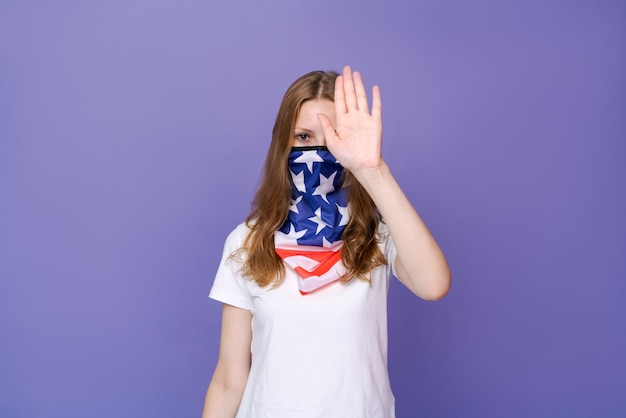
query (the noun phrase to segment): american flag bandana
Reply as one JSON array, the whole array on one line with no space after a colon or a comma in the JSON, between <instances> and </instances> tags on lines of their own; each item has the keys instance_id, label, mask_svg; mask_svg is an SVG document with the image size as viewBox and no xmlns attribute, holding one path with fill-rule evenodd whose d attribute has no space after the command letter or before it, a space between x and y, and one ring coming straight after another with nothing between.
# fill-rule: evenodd
<instances>
[{"instance_id":1,"label":"american flag bandana","mask_svg":"<svg viewBox=\"0 0 626 418\"><path fill-rule=\"evenodd\" d=\"M287 220L275 234L275 249L284 262L296 272L298 277L300 293L304 295L335 281L345 274L345 268L341 261L342 233L349 220L345 189L341 187L343 168L326 147L293 147L289 155L288 164L292 180L292 198Z\"/></svg>"}]
</instances>

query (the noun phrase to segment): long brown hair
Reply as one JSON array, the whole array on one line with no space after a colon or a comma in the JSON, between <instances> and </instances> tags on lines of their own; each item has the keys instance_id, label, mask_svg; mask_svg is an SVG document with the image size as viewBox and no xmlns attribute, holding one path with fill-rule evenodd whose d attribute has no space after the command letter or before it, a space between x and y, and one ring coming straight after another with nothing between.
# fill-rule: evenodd
<instances>
[{"instance_id":1,"label":"long brown hair","mask_svg":"<svg viewBox=\"0 0 626 418\"><path fill-rule=\"evenodd\" d=\"M241 250L246 253L242 271L244 275L253 279L261 286L281 284L286 268L274 248L274 232L280 228L287 218L291 196L291 186L287 163L293 140L295 125L301 106L305 101L313 99L326 99L334 102L334 86L337 72L313 71L299 78L288 88L282 100L276 119L260 185L253 200L251 212L245 221L250 231ZM377 233L380 216L372 200L365 190L346 169L344 177L344 185L348 186L347 195L350 211L350 220L343 233L342 261L348 273L340 280L346 282L356 277L362 280L369 280L369 272L376 267L387 263L377 244L379 240Z\"/></svg>"}]
</instances>

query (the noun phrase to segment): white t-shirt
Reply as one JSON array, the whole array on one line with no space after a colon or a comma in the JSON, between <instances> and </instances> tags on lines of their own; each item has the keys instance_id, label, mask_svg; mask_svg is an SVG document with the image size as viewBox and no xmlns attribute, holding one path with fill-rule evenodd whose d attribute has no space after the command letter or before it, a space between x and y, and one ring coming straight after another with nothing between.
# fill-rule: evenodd
<instances>
[{"instance_id":1,"label":"white t-shirt","mask_svg":"<svg viewBox=\"0 0 626 418\"><path fill-rule=\"evenodd\" d=\"M299 292L295 273L286 266L286 279L277 287L260 287L252 280L244 278L240 273L241 262L239 258L229 256L241 247L249 229L242 223L227 237L221 262L209 296L218 301L252 311L252 322L251 369L237 416L243 418L395 418L394 398L390 386L387 367L387 297L389 275L394 274L395 248L385 224L381 223L379 229L386 237L379 245L388 262L388 266L380 266L371 272L371 283L356 279L344 284L337 281L311 294L303 295Z\"/></svg>"}]
</instances>

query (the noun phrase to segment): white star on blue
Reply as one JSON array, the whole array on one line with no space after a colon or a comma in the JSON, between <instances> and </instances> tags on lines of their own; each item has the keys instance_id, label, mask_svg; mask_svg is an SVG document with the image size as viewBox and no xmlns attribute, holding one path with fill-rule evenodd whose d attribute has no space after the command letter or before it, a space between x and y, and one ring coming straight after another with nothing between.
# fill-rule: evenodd
<instances>
[{"instance_id":1,"label":"white star on blue","mask_svg":"<svg viewBox=\"0 0 626 418\"><path fill-rule=\"evenodd\" d=\"M301 150L294 148L289 157L289 166L292 179L292 199L287 219L279 231L289 236L301 245L320 246L327 246L341 239L341 234L348 222L348 214L345 189L341 187L343 168L325 147L307 147Z\"/></svg>"}]
</instances>

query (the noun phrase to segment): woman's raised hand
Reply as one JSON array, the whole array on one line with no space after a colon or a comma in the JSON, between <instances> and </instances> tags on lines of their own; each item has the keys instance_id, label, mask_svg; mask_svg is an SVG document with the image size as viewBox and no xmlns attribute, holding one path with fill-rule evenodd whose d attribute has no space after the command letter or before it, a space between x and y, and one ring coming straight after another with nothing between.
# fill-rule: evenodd
<instances>
[{"instance_id":1,"label":"woman's raised hand","mask_svg":"<svg viewBox=\"0 0 626 418\"><path fill-rule=\"evenodd\" d=\"M370 113L365 89L360 74L345 66L342 76L336 77L335 92L336 130L325 115L318 115L325 137L327 147L334 156L346 169L350 170L372 199L386 223L397 250L395 261L395 269L400 280L417 295L425 299L434 300L443 297L449 290L451 278L446 259L438 245L394 178L381 156L382 134L382 108L379 88L374 86L372 92L372 108Z\"/></svg>"},{"instance_id":2,"label":"woman's raised hand","mask_svg":"<svg viewBox=\"0 0 626 418\"><path fill-rule=\"evenodd\" d=\"M381 99L379 87L375 85L372 90L372 108L370 112L366 91L360 73L356 71L352 72L351 67L347 66L343 70L343 74L337 77L335 84L334 98L336 114L336 128L334 130L331 122L326 115L321 114L317 115L324 130L326 144L330 151L343 167L358 175L362 170L366 171L379 168L383 162L381 153L382 141L382 112Z\"/></svg>"}]
</instances>

